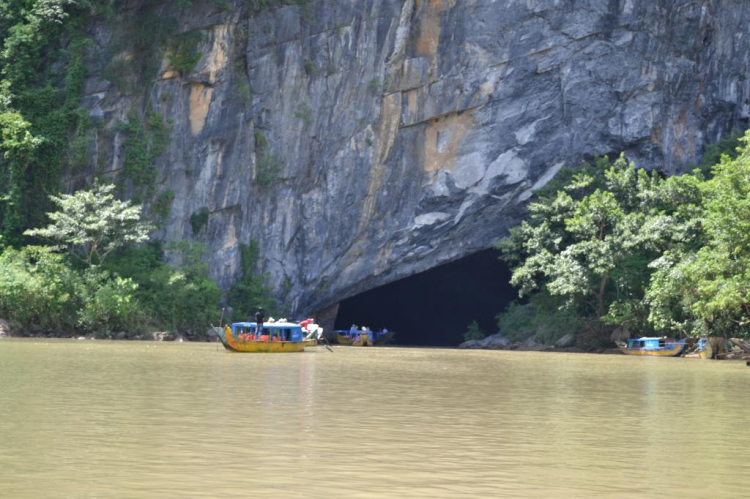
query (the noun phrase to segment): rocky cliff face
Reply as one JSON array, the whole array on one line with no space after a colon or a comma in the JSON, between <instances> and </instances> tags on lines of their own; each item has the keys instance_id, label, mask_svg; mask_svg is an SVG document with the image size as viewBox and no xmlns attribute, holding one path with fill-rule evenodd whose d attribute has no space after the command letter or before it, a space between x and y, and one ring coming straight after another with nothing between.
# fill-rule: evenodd
<instances>
[{"instance_id":1,"label":"rocky cliff face","mask_svg":"<svg viewBox=\"0 0 750 499\"><path fill-rule=\"evenodd\" d=\"M522 203L564 165L574 165L589 155L623 152L638 164L677 173L699 158L703 146L734 128L745 128L750 115L748 82L750 2L731 0L678 1L654 0L318 0L249 12L242 2L197 2L183 12L168 2L133 1L113 19L90 26L95 42L89 53L90 76L84 101L99 124L93 148L96 167L103 175L120 175L130 147L122 125L132 108L142 116L157 115L168 123L166 147L156 152L157 184L148 204L174 196L158 236L167 239L201 238L209 245L211 273L226 287L239 272L239 244L257 241L261 254L260 271L267 272L278 296L300 314L320 310L348 296L488 247L522 216ZM137 30L145 14L175 26L163 51L138 41ZM140 57L155 58L156 66L136 85L115 81L117 67ZM197 64L177 72L175 55L187 35L196 33ZM144 29L160 30L158 22Z\"/></svg>"}]
</instances>

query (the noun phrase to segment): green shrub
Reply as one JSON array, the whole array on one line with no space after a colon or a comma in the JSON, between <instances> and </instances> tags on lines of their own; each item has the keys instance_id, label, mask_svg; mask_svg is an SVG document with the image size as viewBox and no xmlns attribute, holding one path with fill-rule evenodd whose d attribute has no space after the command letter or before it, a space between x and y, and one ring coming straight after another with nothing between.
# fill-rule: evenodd
<instances>
[{"instance_id":1,"label":"green shrub","mask_svg":"<svg viewBox=\"0 0 750 499\"><path fill-rule=\"evenodd\" d=\"M135 295L145 314L144 320L150 329L178 331L189 336L202 334L213 323L218 322L218 305L221 295L220 291L214 282L209 278L207 264L201 259L205 252L202 246L182 242L173 244L168 248L176 263L172 265L165 262L163 246L156 241L140 247L132 247L118 253L108 267L111 271L131 280L137 284Z\"/></svg>"},{"instance_id":2,"label":"green shrub","mask_svg":"<svg viewBox=\"0 0 750 499\"><path fill-rule=\"evenodd\" d=\"M270 152L270 145L262 130L256 129L254 133L256 158L257 163L255 181L259 188L264 189L268 188L276 183L282 170L282 166L274 157Z\"/></svg>"},{"instance_id":3,"label":"green shrub","mask_svg":"<svg viewBox=\"0 0 750 499\"><path fill-rule=\"evenodd\" d=\"M295 117L301 119L306 125L310 125L314 123L314 120L312 114L312 110L308 104L303 103L300 107L295 113Z\"/></svg>"},{"instance_id":4,"label":"green shrub","mask_svg":"<svg viewBox=\"0 0 750 499\"><path fill-rule=\"evenodd\" d=\"M485 338L485 334L480 328L476 320L473 320L469 325L466 332L464 334L464 341L480 340Z\"/></svg>"},{"instance_id":5,"label":"green shrub","mask_svg":"<svg viewBox=\"0 0 750 499\"><path fill-rule=\"evenodd\" d=\"M312 60L308 58L306 58L304 62L304 67L305 71L308 76L312 76L316 73L318 69L316 63Z\"/></svg>"},{"instance_id":6,"label":"green shrub","mask_svg":"<svg viewBox=\"0 0 750 499\"><path fill-rule=\"evenodd\" d=\"M240 249L242 274L241 278L236 281L231 288L228 295L229 304L234 310L233 319L249 318L260 306L264 308L268 317L278 313L278 303L270 296L270 289L266 283L266 275L256 273L256 267L259 256L259 249L257 243L253 241L248 245L241 245Z\"/></svg>"},{"instance_id":7,"label":"green shrub","mask_svg":"<svg viewBox=\"0 0 750 499\"><path fill-rule=\"evenodd\" d=\"M720 139L714 144L707 145L702 159L696 167L704 174L710 174L713 166L721 162L722 156L726 155L733 159L739 155L738 149L741 145L741 139L744 134L736 130L729 135Z\"/></svg>"},{"instance_id":8,"label":"green shrub","mask_svg":"<svg viewBox=\"0 0 750 499\"><path fill-rule=\"evenodd\" d=\"M130 279L114 276L96 269L85 270L81 294L83 306L79 314L79 324L88 332L100 337L111 337L113 333L124 331L134 332L142 329L144 318L140 305L135 296L138 285Z\"/></svg>"},{"instance_id":9,"label":"green shrub","mask_svg":"<svg viewBox=\"0 0 750 499\"><path fill-rule=\"evenodd\" d=\"M382 84L379 78L375 77L370 81L369 86L370 90L374 93L378 93L382 88Z\"/></svg>"},{"instance_id":10,"label":"green shrub","mask_svg":"<svg viewBox=\"0 0 750 499\"><path fill-rule=\"evenodd\" d=\"M192 71L200 60L202 55L198 50L198 46L203 39L202 33L198 31L191 31L180 35L173 38L170 44L170 49L171 53L168 58L171 66L182 74Z\"/></svg>"},{"instance_id":11,"label":"green shrub","mask_svg":"<svg viewBox=\"0 0 750 499\"><path fill-rule=\"evenodd\" d=\"M195 236L199 235L208 223L210 213L208 207L204 207L190 215L190 223L192 230L193 235Z\"/></svg>"},{"instance_id":12,"label":"green shrub","mask_svg":"<svg viewBox=\"0 0 750 499\"><path fill-rule=\"evenodd\" d=\"M140 116L136 110L131 110L128 115L128 121L119 124L118 128L125 133L125 140L123 144L124 156L123 164L122 179L131 181L134 193L133 199L137 202L141 201L141 195L150 196L154 194L157 171L155 162L167 149L169 137L169 128L160 115L154 111L150 110L146 113L144 125Z\"/></svg>"},{"instance_id":13,"label":"green shrub","mask_svg":"<svg viewBox=\"0 0 750 499\"><path fill-rule=\"evenodd\" d=\"M162 191L152 205L151 210L159 219L162 223L168 219L170 214L175 196L174 192L170 189Z\"/></svg>"},{"instance_id":14,"label":"green shrub","mask_svg":"<svg viewBox=\"0 0 750 499\"><path fill-rule=\"evenodd\" d=\"M23 332L37 331L47 333L71 335L83 330L105 338L115 331L133 331L138 329L143 321L143 315L134 294L137 286L132 280L118 277L94 267L84 270L78 270L71 266L66 256L54 253L52 248L29 246L19 250L8 248L0 256L0 316L7 318L15 328Z\"/></svg>"},{"instance_id":15,"label":"green shrub","mask_svg":"<svg viewBox=\"0 0 750 499\"><path fill-rule=\"evenodd\" d=\"M29 246L19 250L8 248L0 255L0 316L10 321L14 328L23 332L29 332L34 325L46 332L63 333L73 332L77 327L77 314L82 302L78 293L81 283L80 275L68 266L65 256L54 253L51 248L34 246Z\"/></svg>"},{"instance_id":16,"label":"green shrub","mask_svg":"<svg viewBox=\"0 0 750 499\"><path fill-rule=\"evenodd\" d=\"M506 309L497 316L497 323L504 336L512 341L519 342L533 336L539 343L551 344L569 333L576 333L583 328L584 321L578 317L571 310L564 308L564 301L545 292L540 292L530 298L528 303L522 304L513 301Z\"/></svg>"}]
</instances>

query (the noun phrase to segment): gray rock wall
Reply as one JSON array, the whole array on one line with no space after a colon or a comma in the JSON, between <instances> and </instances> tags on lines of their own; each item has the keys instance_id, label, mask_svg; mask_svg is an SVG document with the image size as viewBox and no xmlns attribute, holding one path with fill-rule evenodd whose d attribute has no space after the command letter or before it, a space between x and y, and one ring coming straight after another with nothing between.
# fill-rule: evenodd
<instances>
[{"instance_id":1,"label":"gray rock wall","mask_svg":"<svg viewBox=\"0 0 750 499\"><path fill-rule=\"evenodd\" d=\"M734 0L679 1L661 0L320 0L249 15L239 3L224 11L214 2L199 3L185 13L168 4L131 1L115 21L102 21L91 29L96 41L89 62L91 73L84 102L99 121L94 160L104 174L117 175L122 169L124 135L117 126L133 107L143 113L147 107L172 121L167 152L158 158L157 194L168 189L175 193L172 209L158 236L167 239L197 238L208 243L211 272L225 288L239 273L239 244L257 240L262 256L258 271L268 272L277 296L299 314L320 310L346 297L488 247L522 216L522 203L564 165L574 165L590 155L623 152L640 165L677 173L699 158L704 143L714 141L734 128L746 128L750 116L748 72L750 2ZM107 80L112 61L135 56L126 49L112 50L130 37L125 21L148 7L162 17L174 16L180 32L200 31L200 59L194 70L182 75L171 68L166 54L154 79L129 91ZM204 208L209 210L208 225L193 236L189 217Z\"/></svg>"}]
</instances>

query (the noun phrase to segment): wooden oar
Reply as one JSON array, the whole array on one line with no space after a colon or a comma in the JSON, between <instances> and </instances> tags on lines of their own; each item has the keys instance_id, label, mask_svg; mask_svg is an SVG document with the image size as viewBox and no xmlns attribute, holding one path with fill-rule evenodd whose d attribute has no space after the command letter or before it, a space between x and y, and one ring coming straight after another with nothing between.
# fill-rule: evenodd
<instances>
[{"instance_id":1,"label":"wooden oar","mask_svg":"<svg viewBox=\"0 0 750 499\"><path fill-rule=\"evenodd\" d=\"M324 345L332 354L333 352L329 345L331 345L330 344L327 339L323 336L320 337L319 341L321 340L325 342L325 345Z\"/></svg>"},{"instance_id":2,"label":"wooden oar","mask_svg":"<svg viewBox=\"0 0 750 499\"><path fill-rule=\"evenodd\" d=\"M211 323L210 324L211 328L214 335L218 335L218 333L216 331L217 328ZM218 343L220 342L217 342L217 346L216 350L218 353ZM222 315L223 317L223 312Z\"/></svg>"}]
</instances>

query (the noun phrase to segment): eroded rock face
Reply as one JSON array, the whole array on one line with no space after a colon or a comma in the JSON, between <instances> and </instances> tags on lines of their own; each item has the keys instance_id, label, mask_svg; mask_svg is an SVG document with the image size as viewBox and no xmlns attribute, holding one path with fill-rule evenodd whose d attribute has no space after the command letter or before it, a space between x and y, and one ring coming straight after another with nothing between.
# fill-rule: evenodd
<instances>
[{"instance_id":1,"label":"eroded rock face","mask_svg":"<svg viewBox=\"0 0 750 499\"><path fill-rule=\"evenodd\" d=\"M564 165L574 165L590 155L623 152L640 165L678 172L700 157L702 145L748 123L750 85L746 82L750 38L744 35L750 19L749 2L645 0L319 0L306 5L271 9L250 17L239 4L232 10L220 10L209 1L179 15L180 31L201 31L200 62L186 75L173 70L165 56L155 81L145 92L124 91L106 80L105 65L115 57L126 59L130 54L106 52L123 35L110 21L91 28L98 45L92 51L85 103L102 125L95 147L95 162L112 176L120 173L125 155L123 132L116 127L132 108L153 110L172 123L167 151L158 158L157 193L172 190L175 200L158 236L168 240L198 238L208 243L211 272L225 288L239 275L239 244L257 240L261 254L260 271L267 272L278 297L300 315L324 309L349 296L488 247L522 216L522 203ZM189 217L207 207L208 223L194 236ZM149 2L131 2L134 10Z\"/></svg>"}]
</instances>

